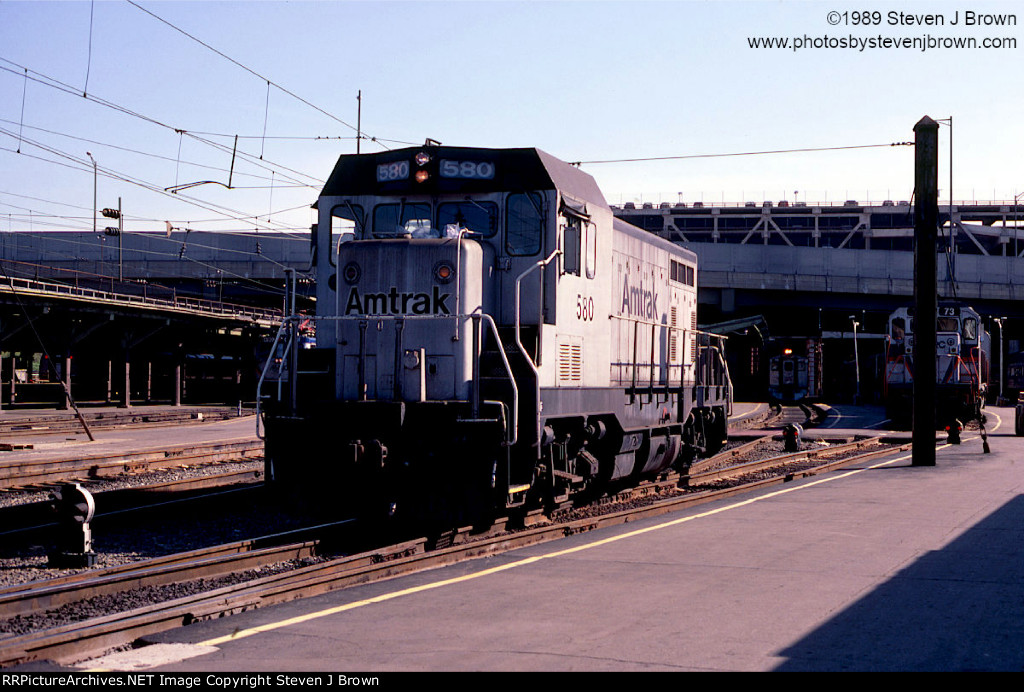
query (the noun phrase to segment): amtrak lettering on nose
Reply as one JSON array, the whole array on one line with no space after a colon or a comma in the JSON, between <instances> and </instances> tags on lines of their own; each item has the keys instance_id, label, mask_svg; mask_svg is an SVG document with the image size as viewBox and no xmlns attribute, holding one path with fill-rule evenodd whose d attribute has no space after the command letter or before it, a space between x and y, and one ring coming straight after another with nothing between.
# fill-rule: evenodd
<instances>
[{"instance_id":1,"label":"amtrak lettering on nose","mask_svg":"<svg viewBox=\"0 0 1024 692\"><path fill-rule=\"evenodd\" d=\"M630 286L628 278L624 278L623 283L622 301L619 313L653 320L657 318L657 302L658 294L653 287L649 290L644 288L642 282L640 286L634 287Z\"/></svg>"},{"instance_id":2,"label":"amtrak lettering on nose","mask_svg":"<svg viewBox=\"0 0 1024 692\"><path fill-rule=\"evenodd\" d=\"M345 315L395 315L408 314L423 315L428 314L451 315L447 302L451 295L450 293L441 293L439 287L433 286L432 293L420 292L399 292L396 287L391 287L388 293L366 293L361 295L355 286L350 289L345 311Z\"/></svg>"}]
</instances>

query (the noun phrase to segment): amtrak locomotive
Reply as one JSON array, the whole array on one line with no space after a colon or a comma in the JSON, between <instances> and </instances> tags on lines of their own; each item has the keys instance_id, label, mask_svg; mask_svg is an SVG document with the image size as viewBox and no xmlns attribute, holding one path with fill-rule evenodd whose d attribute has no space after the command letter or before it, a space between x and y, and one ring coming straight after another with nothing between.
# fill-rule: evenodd
<instances>
[{"instance_id":1,"label":"amtrak locomotive","mask_svg":"<svg viewBox=\"0 0 1024 692\"><path fill-rule=\"evenodd\" d=\"M340 157L317 202L319 221L313 235L317 281L314 349L297 346L299 316L285 319L259 389L268 478L275 483L325 487L354 509L410 520L475 520L494 512L552 502L659 474L678 462L719 449L726 438L731 391L722 338L697 330L697 266L695 254L615 218L592 177L538 149L447 148L428 141L424 147Z\"/></svg>"}]
</instances>

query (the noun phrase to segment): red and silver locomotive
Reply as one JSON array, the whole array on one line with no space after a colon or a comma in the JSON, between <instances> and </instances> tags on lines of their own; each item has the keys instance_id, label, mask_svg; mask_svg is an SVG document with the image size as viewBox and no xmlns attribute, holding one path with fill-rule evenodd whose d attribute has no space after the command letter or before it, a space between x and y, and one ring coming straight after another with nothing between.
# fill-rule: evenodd
<instances>
[{"instance_id":1,"label":"red and silver locomotive","mask_svg":"<svg viewBox=\"0 0 1024 692\"><path fill-rule=\"evenodd\" d=\"M936 409L940 423L945 425L956 419L963 422L979 418L987 396L991 344L989 334L982 324L981 317L973 308L951 303L939 303L936 319ZM889 317L886 344L886 364L884 388L887 415L898 423L909 423L912 407L915 341L914 335L915 317L911 308L899 308Z\"/></svg>"},{"instance_id":2,"label":"red and silver locomotive","mask_svg":"<svg viewBox=\"0 0 1024 692\"><path fill-rule=\"evenodd\" d=\"M317 277L316 346L304 351L294 343L296 316L286 319L260 393L268 475L274 482L322 485L364 511L418 519L444 517L461 521L534 503L560 501L577 492L654 475L695 454L717 450L726 438L731 391L721 338L697 330L696 255L615 218L592 177L538 149L449 148L428 142L426 146L374 154L342 155L318 199L319 221L313 236Z\"/></svg>"}]
</instances>

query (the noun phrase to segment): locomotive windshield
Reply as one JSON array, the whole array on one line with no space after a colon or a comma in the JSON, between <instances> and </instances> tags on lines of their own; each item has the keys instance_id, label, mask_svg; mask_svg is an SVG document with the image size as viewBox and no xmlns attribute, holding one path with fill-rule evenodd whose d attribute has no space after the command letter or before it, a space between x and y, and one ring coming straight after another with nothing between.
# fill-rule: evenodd
<instances>
[{"instance_id":1,"label":"locomotive windshield","mask_svg":"<svg viewBox=\"0 0 1024 692\"><path fill-rule=\"evenodd\" d=\"M379 238L390 238L410 234L415 238L440 237L434 231L431 224L431 209L429 203L407 203L403 201L399 203L379 204L374 208L373 221L373 236Z\"/></svg>"},{"instance_id":2,"label":"locomotive windshield","mask_svg":"<svg viewBox=\"0 0 1024 692\"><path fill-rule=\"evenodd\" d=\"M437 207L435 220L431 203L398 201L375 205L373 209L372 222L368 230L365 221L365 214L361 206L348 203L335 206L332 211L332 229L335 236L351 233L360 238L392 238L406 236L421 238L431 237L438 238L451 235L450 231L464 229L485 237L493 237L498 232L498 204L488 201L476 201L468 199L456 202L442 202Z\"/></svg>"},{"instance_id":3,"label":"locomotive windshield","mask_svg":"<svg viewBox=\"0 0 1024 692\"><path fill-rule=\"evenodd\" d=\"M451 225L477 233L484 237L493 237L498 229L498 209L496 204L492 202L477 202L468 200L464 202L441 203L438 210L438 226L443 229Z\"/></svg>"}]
</instances>

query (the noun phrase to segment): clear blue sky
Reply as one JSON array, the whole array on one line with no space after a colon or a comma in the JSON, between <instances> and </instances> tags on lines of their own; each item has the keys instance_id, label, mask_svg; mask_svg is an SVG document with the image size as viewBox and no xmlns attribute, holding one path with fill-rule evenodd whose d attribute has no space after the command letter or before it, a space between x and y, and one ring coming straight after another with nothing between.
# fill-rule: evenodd
<instances>
[{"instance_id":1,"label":"clear blue sky","mask_svg":"<svg viewBox=\"0 0 1024 692\"><path fill-rule=\"evenodd\" d=\"M99 164L99 207L114 206L122 196L129 230L163 229L165 220L199 229L309 228L311 204L339 154L355 152L356 93L363 91L362 130L392 148L432 138L454 146L537 146L569 162L878 144L913 140L912 126L923 116L953 119L954 194L957 199L1009 199L1023 191L1024 6L1016 2L684 2L380 2L137 2L140 6L243 65L244 69L126 1L26 2L0 0L0 230L89 229L92 223L93 169L87 150ZM797 199L809 201L908 199L913 183L913 149L903 148L587 165L612 203L634 200L727 202ZM822 40L936 39L1015 39L1018 48L750 48L752 37ZM250 159L235 161L232 191L209 183L173 197L152 190L202 180L227 182L234 134ZM1015 19L1017 25L963 26L965 9ZM948 197L949 128L941 128L941 199ZM897 12L925 21L943 19L944 25L904 24ZM380 144L363 141L363 151L381 150Z\"/></svg>"}]
</instances>

